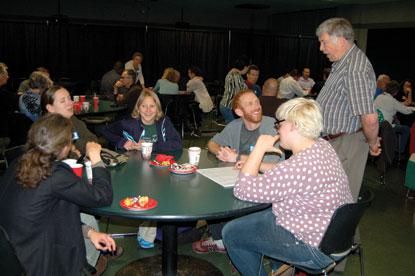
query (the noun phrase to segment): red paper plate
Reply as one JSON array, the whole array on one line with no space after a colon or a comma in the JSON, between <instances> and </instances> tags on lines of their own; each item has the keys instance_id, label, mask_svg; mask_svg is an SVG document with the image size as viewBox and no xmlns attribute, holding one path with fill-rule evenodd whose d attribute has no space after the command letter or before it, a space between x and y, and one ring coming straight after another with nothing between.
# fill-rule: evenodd
<instances>
[{"instance_id":1,"label":"red paper plate","mask_svg":"<svg viewBox=\"0 0 415 276\"><path fill-rule=\"evenodd\" d=\"M132 211L142 211L149 210L155 208L158 204L158 202L154 199L149 197L149 199L148 203L144 206L142 207L137 204L137 205L130 206L126 206L125 201L127 199L132 197L128 197L123 199L119 203L122 208Z\"/></svg>"}]
</instances>

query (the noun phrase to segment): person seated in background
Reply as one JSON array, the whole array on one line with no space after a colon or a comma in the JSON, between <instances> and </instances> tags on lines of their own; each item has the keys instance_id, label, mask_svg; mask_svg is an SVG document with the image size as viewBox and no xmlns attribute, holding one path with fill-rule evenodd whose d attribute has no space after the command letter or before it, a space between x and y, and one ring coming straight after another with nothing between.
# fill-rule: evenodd
<instances>
[{"instance_id":1,"label":"person seated in background","mask_svg":"<svg viewBox=\"0 0 415 276\"><path fill-rule=\"evenodd\" d=\"M306 91L311 91L311 90L315 84L315 82L310 76L310 68L306 67L304 67L302 72L302 76L299 77L298 82L302 89Z\"/></svg>"},{"instance_id":2,"label":"person seated in background","mask_svg":"<svg viewBox=\"0 0 415 276\"><path fill-rule=\"evenodd\" d=\"M191 66L188 70L188 74L189 80L186 86L187 86L186 91L189 93L194 93L196 102L199 103L198 109L194 110L195 118L197 127L200 127L202 119L202 114L210 112L214 108L213 102L203 81L201 69L195 66ZM199 131L197 129L193 131ZM195 134L200 134L199 132Z\"/></svg>"},{"instance_id":3,"label":"person seated in background","mask_svg":"<svg viewBox=\"0 0 415 276\"><path fill-rule=\"evenodd\" d=\"M127 107L126 111L121 114L117 114L119 119L128 118L135 106L135 104L143 88L140 84L135 84L136 80L136 76L133 70L127 70L127 69L122 72L120 79L114 84L113 91L115 99L118 105L126 105Z\"/></svg>"},{"instance_id":4,"label":"person seated in background","mask_svg":"<svg viewBox=\"0 0 415 276\"><path fill-rule=\"evenodd\" d=\"M392 79L385 87L384 92L375 99L374 104L375 108L381 111L384 119L390 123L393 128L395 133L400 135L400 142L401 152L398 153L402 154L405 150L409 138L410 130L409 126L400 124L395 121L395 117L397 112L404 114L410 114L413 112L411 108L407 106L403 103L398 101L394 97L398 94L400 87L398 82Z\"/></svg>"},{"instance_id":5,"label":"person seated in background","mask_svg":"<svg viewBox=\"0 0 415 276\"><path fill-rule=\"evenodd\" d=\"M208 143L208 148L211 153L215 154L218 159L225 162L235 162L249 155L259 136L262 134L276 135L276 132L273 126L275 121L273 118L262 115L262 108L258 98L252 90L244 90L235 95L233 102L233 109L240 118L237 119L228 124L221 132L216 134ZM276 155L270 154L265 157L266 162L278 162L281 158Z\"/></svg>"},{"instance_id":6,"label":"person seated in background","mask_svg":"<svg viewBox=\"0 0 415 276\"><path fill-rule=\"evenodd\" d=\"M100 93L106 97L106 98L111 100L114 99L113 90L114 92L114 85L116 81L120 79L121 75L124 70L124 64L120 61L116 61L112 69L104 74L101 79L100 88Z\"/></svg>"},{"instance_id":7,"label":"person seated in background","mask_svg":"<svg viewBox=\"0 0 415 276\"><path fill-rule=\"evenodd\" d=\"M24 80L20 83L18 88L17 93L21 95L30 89L29 84L30 80L30 76L28 79ZM35 71L39 72L43 72L46 76L50 78L50 74L48 69L44 67L40 66L42 67L35 68L37 69Z\"/></svg>"},{"instance_id":8,"label":"person seated in background","mask_svg":"<svg viewBox=\"0 0 415 276\"><path fill-rule=\"evenodd\" d=\"M164 70L162 77L158 80L153 88L153 91L161 95L175 95L179 94L179 89L178 82L180 78L178 71L171 67L169 67Z\"/></svg>"},{"instance_id":9,"label":"person seated in background","mask_svg":"<svg viewBox=\"0 0 415 276\"><path fill-rule=\"evenodd\" d=\"M386 86L390 81L390 77L388 75L384 74L380 74L377 79L375 95L374 97L375 99L384 92Z\"/></svg>"},{"instance_id":10,"label":"person seated in background","mask_svg":"<svg viewBox=\"0 0 415 276\"><path fill-rule=\"evenodd\" d=\"M22 94L19 99L19 108L20 112L29 118L30 120L35 121L38 119L41 114L41 96L43 92L53 85L53 83L48 76L44 73L39 71L35 71L30 75L29 82L29 89Z\"/></svg>"},{"instance_id":11,"label":"person seated in background","mask_svg":"<svg viewBox=\"0 0 415 276\"><path fill-rule=\"evenodd\" d=\"M413 98L413 92L412 94L413 88L413 81L410 79L406 79L401 83L401 87L399 92L395 97L398 101L402 102L404 105L409 106L414 105Z\"/></svg>"},{"instance_id":12,"label":"person seated in background","mask_svg":"<svg viewBox=\"0 0 415 276\"><path fill-rule=\"evenodd\" d=\"M0 99L1 97L0 104L0 149L8 147L10 142L11 130L13 122L9 121L12 115L18 109L18 105L19 97L16 93L11 92L6 89L6 85L8 81L9 77L8 68L5 63L0 62Z\"/></svg>"},{"instance_id":13,"label":"person seated in background","mask_svg":"<svg viewBox=\"0 0 415 276\"><path fill-rule=\"evenodd\" d=\"M259 98L262 109L263 116L264 115L270 117L274 117L277 109L280 105L286 101L286 99L281 99L277 98L278 93L277 92L278 87L278 83L277 79L273 78L268 78L264 83L262 90L262 94Z\"/></svg>"},{"instance_id":14,"label":"person seated in background","mask_svg":"<svg viewBox=\"0 0 415 276\"><path fill-rule=\"evenodd\" d=\"M289 76L281 80L279 87L279 89L278 98L287 99L291 99L295 97L295 96L302 97L308 95L309 91L310 90L304 90L297 81L299 78L299 74L297 69L292 69Z\"/></svg>"},{"instance_id":15,"label":"person seated in background","mask_svg":"<svg viewBox=\"0 0 415 276\"><path fill-rule=\"evenodd\" d=\"M117 248L114 241L108 234L98 232L80 223L80 206L93 208L107 206L112 203L113 195L110 172L105 168L100 156L101 146L93 142L87 144L86 153L92 164L93 177L92 185L75 175L70 166L61 161L70 153L72 137L72 125L70 120L58 114L49 114L42 117L33 124L29 132L23 155L14 161L4 174L0 187L0 207L2 211L0 222L8 234L17 256L27 275L80 275L87 267L85 252L84 237L89 238L98 250L113 251Z\"/></svg>"},{"instance_id":16,"label":"person seated in background","mask_svg":"<svg viewBox=\"0 0 415 276\"><path fill-rule=\"evenodd\" d=\"M261 88L257 83L259 77L260 71L257 65L250 65L247 70L245 83L248 89L253 90L257 97L260 97L262 93L261 90Z\"/></svg>"},{"instance_id":17,"label":"person seated in background","mask_svg":"<svg viewBox=\"0 0 415 276\"><path fill-rule=\"evenodd\" d=\"M319 81L317 81L311 90L309 96L312 96L316 98L323 87L324 86L327 79L331 71L331 68L324 68L322 74L322 79Z\"/></svg>"},{"instance_id":18,"label":"person seated in background","mask_svg":"<svg viewBox=\"0 0 415 276\"><path fill-rule=\"evenodd\" d=\"M242 56L235 61L232 68L228 73L225 78L224 93L219 107L223 118L224 118L226 124L230 123L231 121L236 120L232 110L232 104L234 96L241 91L247 89L247 87L242 76L245 75L248 69L249 61L246 56Z\"/></svg>"},{"instance_id":19,"label":"person seated in background","mask_svg":"<svg viewBox=\"0 0 415 276\"><path fill-rule=\"evenodd\" d=\"M138 99L134 110L130 118L121 120L105 126L102 130L103 136L111 142L117 150L141 150L141 145L144 141L153 143L153 152L164 153L170 151L182 150L182 142L180 137L168 117L164 117L161 109L161 105L158 96L152 91L146 89L141 94ZM153 248L156 235L156 226L155 222L144 221L140 225L137 238L139 246L144 249ZM122 133L125 132L130 136L128 140Z\"/></svg>"},{"instance_id":20,"label":"person seated in background","mask_svg":"<svg viewBox=\"0 0 415 276\"><path fill-rule=\"evenodd\" d=\"M143 88L145 87L145 83L141 64L143 60L143 56L142 53L138 52L134 52L132 56L132 60L129 61L125 63L125 70L133 70L135 74L135 80L134 84L140 84Z\"/></svg>"},{"instance_id":21,"label":"person seated in background","mask_svg":"<svg viewBox=\"0 0 415 276\"><path fill-rule=\"evenodd\" d=\"M309 268L317 268L333 261L318 249L318 247L336 209L344 204L353 202L348 182L348 178L336 153L330 143L319 137L323 124L322 116L319 106L314 100L301 98L297 98L286 102L279 107L276 113L277 122L275 126L279 131L279 135L261 135L258 139L252 152L242 166L233 191L236 197L242 200L260 203L272 203L272 208L241 217L226 224L222 231L223 242L231 260L241 275L268 275L263 266L262 259L265 255L282 262L307 262ZM260 174L264 153L279 151L274 145L278 140L282 148L293 151L293 155L288 159L277 164Z\"/></svg>"}]
</instances>

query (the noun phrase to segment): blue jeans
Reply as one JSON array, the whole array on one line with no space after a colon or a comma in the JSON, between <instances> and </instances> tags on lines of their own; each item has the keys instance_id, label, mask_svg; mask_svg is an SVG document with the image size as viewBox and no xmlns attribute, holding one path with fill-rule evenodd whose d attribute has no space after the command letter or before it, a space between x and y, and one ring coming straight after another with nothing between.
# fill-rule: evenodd
<instances>
[{"instance_id":1,"label":"blue jeans","mask_svg":"<svg viewBox=\"0 0 415 276\"><path fill-rule=\"evenodd\" d=\"M266 276L267 274L262 264L262 257L265 255L280 261L305 266L313 269L328 266L332 261L331 259L316 248L309 245L295 238L293 234L281 226L275 223L275 216L272 212L271 207L267 210L251 214L234 220L225 225L222 232L223 241L230 257L233 263L241 274L245 276L254 276L259 275Z\"/></svg>"},{"instance_id":2,"label":"blue jeans","mask_svg":"<svg viewBox=\"0 0 415 276\"><path fill-rule=\"evenodd\" d=\"M231 121L235 120L235 118L232 109L224 106L222 105L220 105L220 111L224 119L226 124L231 122Z\"/></svg>"}]
</instances>

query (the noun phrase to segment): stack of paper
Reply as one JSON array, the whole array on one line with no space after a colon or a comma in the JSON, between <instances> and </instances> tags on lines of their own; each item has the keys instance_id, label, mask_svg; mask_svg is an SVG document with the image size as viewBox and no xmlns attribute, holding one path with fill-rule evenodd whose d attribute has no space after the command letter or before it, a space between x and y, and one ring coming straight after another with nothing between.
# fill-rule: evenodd
<instances>
[{"instance_id":1,"label":"stack of paper","mask_svg":"<svg viewBox=\"0 0 415 276\"><path fill-rule=\"evenodd\" d=\"M239 173L239 170L236 170L232 167L218 167L220 168L199 169L196 171L201 174L224 187L233 187L235 184L237 177Z\"/></svg>"}]
</instances>

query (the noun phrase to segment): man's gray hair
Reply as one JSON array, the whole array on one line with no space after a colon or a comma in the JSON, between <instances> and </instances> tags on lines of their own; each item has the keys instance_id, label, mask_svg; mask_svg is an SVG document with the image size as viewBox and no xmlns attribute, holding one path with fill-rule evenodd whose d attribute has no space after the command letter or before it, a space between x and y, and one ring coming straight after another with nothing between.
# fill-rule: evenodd
<instances>
[{"instance_id":1,"label":"man's gray hair","mask_svg":"<svg viewBox=\"0 0 415 276\"><path fill-rule=\"evenodd\" d=\"M390 80L390 77L388 75L384 74L380 74L377 79L377 81L384 81L382 80L386 79Z\"/></svg>"},{"instance_id":2,"label":"man's gray hair","mask_svg":"<svg viewBox=\"0 0 415 276\"><path fill-rule=\"evenodd\" d=\"M345 38L347 41L352 42L354 41L354 32L353 28L351 24L347 19L343 18L331 18L326 20L320 24L316 31L316 36L319 37L324 33L326 33L330 36L341 37Z\"/></svg>"}]
</instances>

